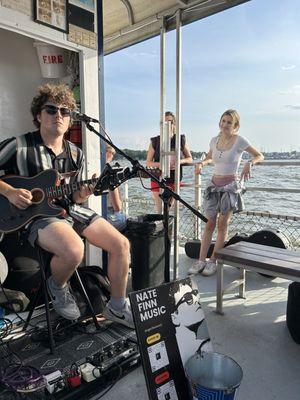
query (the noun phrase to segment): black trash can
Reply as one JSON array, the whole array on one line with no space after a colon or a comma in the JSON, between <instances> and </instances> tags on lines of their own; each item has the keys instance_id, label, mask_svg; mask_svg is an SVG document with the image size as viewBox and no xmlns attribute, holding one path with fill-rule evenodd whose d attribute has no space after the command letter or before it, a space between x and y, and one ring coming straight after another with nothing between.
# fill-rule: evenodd
<instances>
[{"instance_id":1,"label":"black trash can","mask_svg":"<svg viewBox=\"0 0 300 400\"><path fill-rule=\"evenodd\" d=\"M165 257L163 215L159 214L146 214L137 217L128 219L125 233L131 244L131 263L132 285L132 290L138 290L153 286L161 285L164 281ZM168 231L170 240L171 238L173 222L173 217L169 217L169 227Z\"/></svg>"}]
</instances>

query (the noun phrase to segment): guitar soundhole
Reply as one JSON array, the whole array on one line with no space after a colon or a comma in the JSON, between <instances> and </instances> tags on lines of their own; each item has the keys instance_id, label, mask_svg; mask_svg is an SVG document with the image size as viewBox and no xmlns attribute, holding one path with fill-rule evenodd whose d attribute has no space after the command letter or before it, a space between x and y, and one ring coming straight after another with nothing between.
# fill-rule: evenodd
<instances>
[{"instance_id":1,"label":"guitar soundhole","mask_svg":"<svg viewBox=\"0 0 300 400\"><path fill-rule=\"evenodd\" d=\"M38 204L42 202L43 201L45 196L43 190L41 189L35 188L37 189L32 189L31 191L32 197L33 195L32 202L34 204Z\"/></svg>"}]
</instances>

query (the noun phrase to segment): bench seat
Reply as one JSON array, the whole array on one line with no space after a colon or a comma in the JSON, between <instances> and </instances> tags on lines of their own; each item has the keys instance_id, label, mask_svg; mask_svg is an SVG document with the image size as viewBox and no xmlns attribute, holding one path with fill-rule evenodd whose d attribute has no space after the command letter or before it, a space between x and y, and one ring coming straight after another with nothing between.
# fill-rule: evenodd
<instances>
[{"instance_id":1,"label":"bench seat","mask_svg":"<svg viewBox=\"0 0 300 400\"><path fill-rule=\"evenodd\" d=\"M287 279L300 282L300 252L247 242L242 241L221 249L215 252L217 263L217 301L216 312L223 315L223 294L232 288L239 287L239 297L245 298L245 271L249 270L277 277L281 277ZM223 264L234 266L240 269L240 279L231 283L224 288L223 277Z\"/></svg>"}]
</instances>

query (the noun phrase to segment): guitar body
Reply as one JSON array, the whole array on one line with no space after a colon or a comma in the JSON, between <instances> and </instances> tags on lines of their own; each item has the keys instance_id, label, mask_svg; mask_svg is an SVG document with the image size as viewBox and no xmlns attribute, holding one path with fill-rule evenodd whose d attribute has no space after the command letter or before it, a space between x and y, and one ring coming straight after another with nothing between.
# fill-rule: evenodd
<instances>
[{"instance_id":1,"label":"guitar body","mask_svg":"<svg viewBox=\"0 0 300 400\"><path fill-rule=\"evenodd\" d=\"M44 188L52 186L56 186L59 181L58 175L56 171L52 169L48 169L33 177L8 176L1 179L15 188L22 188L31 191L33 198L33 204L25 210L21 210L17 208L8 201L6 197L0 195L0 233L8 233L19 229L24 226L36 217L55 217L64 214L65 210L60 207L53 204L51 199L47 198Z\"/></svg>"}]
</instances>

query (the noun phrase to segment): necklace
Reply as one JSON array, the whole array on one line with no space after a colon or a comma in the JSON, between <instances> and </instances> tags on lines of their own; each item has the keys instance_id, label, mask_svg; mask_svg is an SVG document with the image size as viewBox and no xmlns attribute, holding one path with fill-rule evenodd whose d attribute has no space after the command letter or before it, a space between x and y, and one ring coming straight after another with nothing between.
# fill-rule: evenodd
<instances>
[{"instance_id":1,"label":"necklace","mask_svg":"<svg viewBox=\"0 0 300 400\"><path fill-rule=\"evenodd\" d=\"M230 150L233 147L231 146L230 145L230 149L228 149L229 146L232 142L233 138L235 138L235 135L232 135L229 139L225 141L224 138L223 138L219 135L216 145L216 149L219 153L219 158L222 158L224 152ZM218 149L218 145L219 146L221 139L223 142L223 147L222 145L223 150Z\"/></svg>"}]
</instances>

